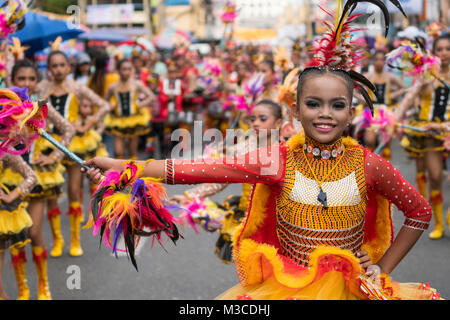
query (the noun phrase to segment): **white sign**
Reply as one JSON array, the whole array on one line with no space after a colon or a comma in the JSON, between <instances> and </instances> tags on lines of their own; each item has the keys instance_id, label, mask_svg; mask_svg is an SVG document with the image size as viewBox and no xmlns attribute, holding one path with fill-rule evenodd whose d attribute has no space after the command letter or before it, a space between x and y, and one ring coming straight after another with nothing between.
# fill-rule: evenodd
<instances>
[{"instance_id":1,"label":"white sign","mask_svg":"<svg viewBox=\"0 0 450 320\"><path fill-rule=\"evenodd\" d=\"M120 24L133 23L134 11L134 4L116 4L114 5L91 5L87 6L87 24Z\"/></svg>"},{"instance_id":2,"label":"white sign","mask_svg":"<svg viewBox=\"0 0 450 320\"><path fill-rule=\"evenodd\" d=\"M423 2L420 0L399 0L400 3L404 11L407 15L416 14L421 14L423 11ZM369 12L369 11L374 12L374 10L380 10L377 6L372 4L366 3L359 3L354 11L355 14L363 14ZM400 13L400 10L389 1L384 0L383 2L385 3L390 13Z\"/></svg>"}]
</instances>

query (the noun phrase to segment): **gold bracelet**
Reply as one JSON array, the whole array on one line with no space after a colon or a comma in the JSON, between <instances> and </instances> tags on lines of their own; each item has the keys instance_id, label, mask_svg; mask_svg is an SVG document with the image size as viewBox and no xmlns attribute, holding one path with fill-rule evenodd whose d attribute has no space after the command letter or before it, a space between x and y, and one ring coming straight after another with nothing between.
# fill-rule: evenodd
<instances>
[{"instance_id":1,"label":"gold bracelet","mask_svg":"<svg viewBox=\"0 0 450 320\"><path fill-rule=\"evenodd\" d=\"M22 191L21 192L20 188L16 188L17 191L22 199L25 199L26 197Z\"/></svg>"}]
</instances>

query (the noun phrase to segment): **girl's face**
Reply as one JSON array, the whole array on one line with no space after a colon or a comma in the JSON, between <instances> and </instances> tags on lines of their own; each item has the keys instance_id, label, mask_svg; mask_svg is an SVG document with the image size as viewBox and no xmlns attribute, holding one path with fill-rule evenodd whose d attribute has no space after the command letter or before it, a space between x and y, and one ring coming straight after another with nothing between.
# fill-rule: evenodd
<instances>
[{"instance_id":1,"label":"girl's face","mask_svg":"<svg viewBox=\"0 0 450 320\"><path fill-rule=\"evenodd\" d=\"M79 105L79 112L82 117L85 118L93 114L93 112L92 105L90 101L85 99L82 99Z\"/></svg>"},{"instance_id":2,"label":"girl's face","mask_svg":"<svg viewBox=\"0 0 450 320\"><path fill-rule=\"evenodd\" d=\"M441 60L441 64L445 66L448 66L450 62L450 40L445 39L441 39L443 40L438 41L435 46L435 50L434 54Z\"/></svg>"},{"instance_id":3,"label":"girl's face","mask_svg":"<svg viewBox=\"0 0 450 320\"><path fill-rule=\"evenodd\" d=\"M20 88L27 88L28 90L28 94L31 94L35 92L35 89L38 82L38 77L35 70L32 68L28 67L24 67L19 69L15 75L14 79L12 79L14 85Z\"/></svg>"},{"instance_id":4,"label":"girl's face","mask_svg":"<svg viewBox=\"0 0 450 320\"><path fill-rule=\"evenodd\" d=\"M351 99L344 79L338 76L331 74L326 74L322 75L312 75L304 82L301 95L299 98L299 107L296 108L294 113L296 117L301 123L304 129L306 135L320 143L332 143L340 138L346 128L351 122L355 113L355 108L351 106Z\"/></svg>"},{"instance_id":5,"label":"girl's face","mask_svg":"<svg viewBox=\"0 0 450 320\"><path fill-rule=\"evenodd\" d=\"M271 129L280 129L282 124L282 119L276 119L275 115L274 115L270 106L262 104L254 107L249 118L250 128L254 130L258 137L260 130L267 130L267 138L270 139L271 135Z\"/></svg>"},{"instance_id":6,"label":"girl's face","mask_svg":"<svg viewBox=\"0 0 450 320\"><path fill-rule=\"evenodd\" d=\"M120 77L124 80L129 80L132 75L133 71L133 67L132 63L128 62L123 62L120 67L119 71Z\"/></svg>"},{"instance_id":7,"label":"girl's face","mask_svg":"<svg viewBox=\"0 0 450 320\"><path fill-rule=\"evenodd\" d=\"M69 73L70 71L70 66L66 58L61 54L55 54L50 58L48 69L55 81L60 82L64 81Z\"/></svg>"},{"instance_id":8,"label":"girl's face","mask_svg":"<svg viewBox=\"0 0 450 320\"><path fill-rule=\"evenodd\" d=\"M273 73L269 65L265 63L261 63L259 66L259 72L263 73L264 75L264 86L271 85L273 81Z\"/></svg>"},{"instance_id":9,"label":"girl's face","mask_svg":"<svg viewBox=\"0 0 450 320\"><path fill-rule=\"evenodd\" d=\"M385 64L385 58L383 54L379 53L374 58L373 63L374 67L377 72L381 72L384 68Z\"/></svg>"}]
</instances>

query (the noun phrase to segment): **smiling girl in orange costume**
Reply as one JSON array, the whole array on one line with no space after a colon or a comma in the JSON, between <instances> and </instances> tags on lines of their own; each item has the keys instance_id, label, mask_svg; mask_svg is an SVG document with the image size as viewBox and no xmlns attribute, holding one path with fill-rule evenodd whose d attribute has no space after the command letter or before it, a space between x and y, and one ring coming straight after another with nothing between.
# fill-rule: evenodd
<instances>
[{"instance_id":1,"label":"smiling girl in orange costume","mask_svg":"<svg viewBox=\"0 0 450 320\"><path fill-rule=\"evenodd\" d=\"M389 275L408 252L428 226L431 215L431 207L390 163L357 144L353 139L341 137L356 111L352 106L353 90L356 84L366 98L368 105L372 104L363 84L372 90L374 86L360 75L352 71L355 48L350 40L351 32L347 23L355 18L346 16L354 3L350 0L343 8L342 19L337 19L336 26L325 38L339 40L320 42L334 45L319 47L312 65L305 69L299 76L297 103L294 112L304 129L286 143L252 151L242 156L222 158L212 161L170 159L141 163L144 167L139 176L165 179L167 184L195 184L208 182L235 183L247 182L253 184L248 214L233 240L234 248L233 255L240 283L221 295L221 299L438 299L440 295L426 285L410 283L404 284L392 281ZM119 171L124 169L124 161L104 158L97 158L86 162L90 179L100 182L102 171L110 170ZM389 203L394 203L406 216L404 224L394 240ZM373 264L362 267L357 256L360 249L366 250ZM375 270L380 270L375 283L365 277L369 274L376 274ZM387 12L381 1L380 6Z\"/></svg>"}]
</instances>

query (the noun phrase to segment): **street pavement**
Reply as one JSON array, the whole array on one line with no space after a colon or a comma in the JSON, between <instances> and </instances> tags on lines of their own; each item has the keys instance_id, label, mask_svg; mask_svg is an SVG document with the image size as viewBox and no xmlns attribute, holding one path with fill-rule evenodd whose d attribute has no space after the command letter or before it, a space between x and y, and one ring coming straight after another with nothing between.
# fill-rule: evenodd
<instances>
[{"instance_id":1,"label":"street pavement","mask_svg":"<svg viewBox=\"0 0 450 320\"><path fill-rule=\"evenodd\" d=\"M137 300L211 300L239 282L233 265L223 263L213 254L217 233L208 233L202 230L198 235L191 229L180 230L184 238L179 240L176 245L164 238L164 247L147 239L141 244L137 258L139 271L135 270L127 256L114 257L106 246L99 246L99 237L92 236L92 229L81 230L82 244L84 255L80 257L69 256L70 231L68 216L62 215L62 232L65 238L66 244L62 257L48 259L48 272L50 287L53 299L74 300L110 300L114 299ZM418 282L429 283L441 293L444 298L450 298L450 279L448 275L450 263L450 232L447 226L445 237L439 240L429 240L427 230L409 253L391 274L394 280L400 282ZM415 185L415 169L414 162L406 158L398 142L394 141L392 162L402 173L405 178ZM6 254L3 276L5 289L12 300L18 296L9 254ZM27 247L27 271L28 281L31 291L31 299L36 299L37 293L36 271L32 260L30 247ZM231 194L240 194L241 186L237 184L228 187L221 193L211 199L221 201ZM444 206L445 214L450 204L450 182L446 181L444 185ZM50 252L52 241L50 228L46 219L44 225L45 241ZM404 221L402 213L395 210L393 215L396 233ZM168 186L168 195L181 194L188 186ZM68 206L67 199L65 195L60 201L62 211L66 213ZM88 188L86 183L84 205L88 208Z\"/></svg>"}]
</instances>

